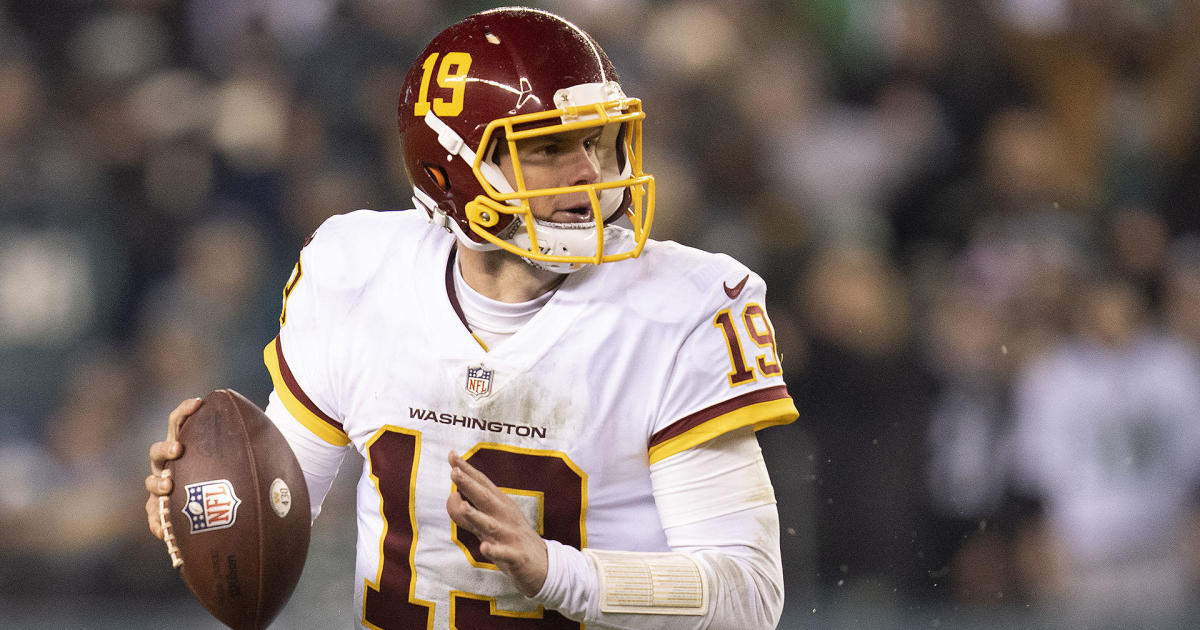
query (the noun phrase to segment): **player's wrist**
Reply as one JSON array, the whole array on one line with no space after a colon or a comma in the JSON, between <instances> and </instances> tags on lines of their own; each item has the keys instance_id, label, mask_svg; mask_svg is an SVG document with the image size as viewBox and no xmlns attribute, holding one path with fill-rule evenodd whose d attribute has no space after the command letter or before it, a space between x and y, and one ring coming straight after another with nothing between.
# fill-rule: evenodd
<instances>
[{"instance_id":1,"label":"player's wrist","mask_svg":"<svg viewBox=\"0 0 1200 630\"><path fill-rule=\"evenodd\" d=\"M544 539L547 556L546 575L541 588L529 598L548 609L552 609L573 620L582 621L586 613L590 596L595 589L596 579L591 563L581 551L554 540Z\"/></svg>"},{"instance_id":2,"label":"player's wrist","mask_svg":"<svg viewBox=\"0 0 1200 630\"><path fill-rule=\"evenodd\" d=\"M524 596L532 598L537 596L542 590L547 582L548 568L548 545L544 539L538 537L529 545L531 548L520 571L519 578L515 579L518 588Z\"/></svg>"},{"instance_id":3,"label":"player's wrist","mask_svg":"<svg viewBox=\"0 0 1200 630\"><path fill-rule=\"evenodd\" d=\"M558 579L555 570L561 571L562 562L556 556L558 551L563 545L557 541L542 539L545 556L545 570L540 584L537 590L531 594L526 592L526 596L546 606L551 607L556 603L555 585Z\"/></svg>"}]
</instances>

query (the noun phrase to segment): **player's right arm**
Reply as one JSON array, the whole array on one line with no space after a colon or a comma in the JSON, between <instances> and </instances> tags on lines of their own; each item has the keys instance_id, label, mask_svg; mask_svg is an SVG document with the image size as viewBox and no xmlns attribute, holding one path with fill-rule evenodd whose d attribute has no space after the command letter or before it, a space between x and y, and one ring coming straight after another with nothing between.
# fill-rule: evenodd
<instances>
[{"instance_id":1,"label":"player's right arm","mask_svg":"<svg viewBox=\"0 0 1200 630\"><path fill-rule=\"evenodd\" d=\"M356 212L349 215L338 215L327 220L304 246L301 257L284 288L280 333L266 348L264 357L276 388L265 410L287 439L303 469L308 483L314 519L340 465L348 440L329 411L333 409L329 388L319 385L329 382L321 373L322 366L328 367L329 331L335 330L350 301L338 298L357 292L359 283L373 271L378 253L387 249L374 243L354 247L355 239L387 238L387 232L375 225L378 213ZM159 510L159 498L170 494L173 487L164 463L182 456L183 448L176 438L180 425L198 408L200 399L189 399L182 402L168 417L168 439L151 445L149 453L151 473L144 479L148 495L146 509L149 529L156 537L162 538Z\"/></svg>"},{"instance_id":2,"label":"player's right arm","mask_svg":"<svg viewBox=\"0 0 1200 630\"><path fill-rule=\"evenodd\" d=\"M385 262L395 224L386 213L361 211L329 218L306 243L283 290L279 334L264 348L263 359L275 386L265 410L290 445L304 473L308 487L313 519L319 514L322 502L333 482L346 452L351 448L339 403L341 376L351 359L346 349L347 336L354 334L346 324L368 283Z\"/></svg>"},{"instance_id":3,"label":"player's right arm","mask_svg":"<svg viewBox=\"0 0 1200 630\"><path fill-rule=\"evenodd\" d=\"M284 436L301 466L309 493L312 519L316 519L320 512L323 502L337 475L348 446L333 444L319 437L291 414L281 401L279 391L273 391L270 396L270 401L264 411Z\"/></svg>"}]
</instances>

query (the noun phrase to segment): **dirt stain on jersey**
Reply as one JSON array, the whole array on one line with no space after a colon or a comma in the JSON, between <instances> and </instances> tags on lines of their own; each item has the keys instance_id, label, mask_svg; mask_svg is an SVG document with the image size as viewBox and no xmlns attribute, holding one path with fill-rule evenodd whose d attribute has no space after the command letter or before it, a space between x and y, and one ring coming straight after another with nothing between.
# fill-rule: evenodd
<instances>
[{"instance_id":1,"label":"dirt stain on jersey","mask_svg":"<svg viewBox=\"0 0 1200 630\"><path fill-rule=\"evenodd\" d=\"M579 430L572 419L578 416L572 399L580 397L580 392L560 391L546 385L535 375L525 373L517 376L500 391L485 399L476 402L472 407L477 410L476 415L514 424L543 427L543 434L552 440L570 440Z\"/></svg>"}]
</instances>

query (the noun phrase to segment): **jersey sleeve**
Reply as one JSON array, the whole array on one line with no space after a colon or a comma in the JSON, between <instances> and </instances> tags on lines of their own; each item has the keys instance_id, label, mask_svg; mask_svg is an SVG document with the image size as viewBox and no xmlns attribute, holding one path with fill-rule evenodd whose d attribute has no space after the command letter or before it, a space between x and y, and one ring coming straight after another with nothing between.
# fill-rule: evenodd
<instances>
[{"instance_id":1,"label":"jersey sleeve","mask_svg":"<svg viewBox=\"0 0 1200 630\"><path fill-rule=\"evenodd\" d=\"M374 263L363 257L363 252L374 248L357 246L371 217L364 211L330 217L307 241L284 289L279 334L265 347L263 357L280 402L289 414L315 435L332 445L343 446L349 443L338 404L338 388L339 356L336 350L338 336Z\"/></svg>"},{"instance_id":2,"label":"jersey sleeve","mask_svg":"<svg viewBox=\"0 0 1200 630\"><path fill-rule=\"evenodd\" d=\"M766 286L761 278L730 258L721 256L722 263L702 270L706 291L697 309L700 317L678 350L649 442L649 456L652 464L741 427L751 426L757 429L792 422L798 415L795 405L787 391L773 329L765 307Z\"/></svg>"},{"instance_id":3,"label":"jersey sleeve","mask_svg":"<svg viewBox=\"0 0 1200 630\"><path fill-rule=\"evenodd\" d=\"M311 518L314 522L321 511L324 499L328 493L339 470L349 446L335 446L317 436L296 420L283 405L276 391L271 393L265 413L284 436L301 466L310 499Z\"/></svg>"}]
</instances>

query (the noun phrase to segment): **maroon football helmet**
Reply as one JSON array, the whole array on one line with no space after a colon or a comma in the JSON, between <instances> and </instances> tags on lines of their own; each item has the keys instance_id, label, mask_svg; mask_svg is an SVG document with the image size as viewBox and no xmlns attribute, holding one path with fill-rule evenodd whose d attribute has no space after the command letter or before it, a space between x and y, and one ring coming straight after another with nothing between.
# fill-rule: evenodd
<instances>
[{"instance_id":1,"label":"maroon football helmet","mask_svg":"<svg viewBox=\"0 0 1200 630\"><path fill-rule=\"evenodd\" d=\"M653 216L654 178L642 172L641 102L624 95L610 60L596 42L580 28L553 13L527 8L508 7L476 13L438 34L412 66L404 82L397 115L407 171L414 190L414 202L427 212L431 221L452 229L464 246L482 250L501 248L523 257L538 267L566 273L582 266L638 256L647 239ZM554 188L528 189L522 176L516 143L530 138L587 128L600 128L596 153L600 176L597 182ZM584 192L591 200L594 222L564 224L536 220L530 209L530 198ZM632 246L614 246L616 229L610 224L625 215L632 225ZM505 150L513 158L514 181L508 181L497 164L496 156Z\"/></svg>"}]
</instances>

